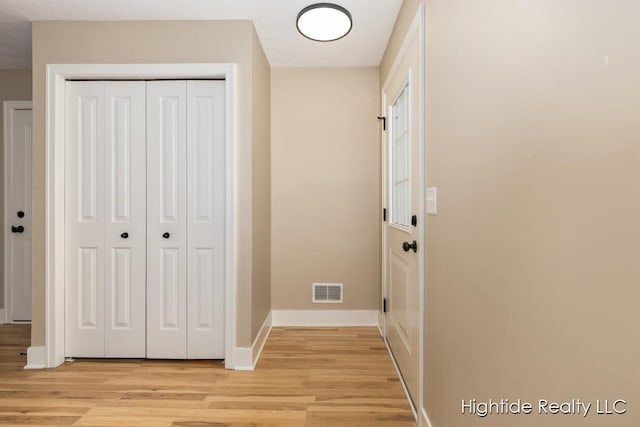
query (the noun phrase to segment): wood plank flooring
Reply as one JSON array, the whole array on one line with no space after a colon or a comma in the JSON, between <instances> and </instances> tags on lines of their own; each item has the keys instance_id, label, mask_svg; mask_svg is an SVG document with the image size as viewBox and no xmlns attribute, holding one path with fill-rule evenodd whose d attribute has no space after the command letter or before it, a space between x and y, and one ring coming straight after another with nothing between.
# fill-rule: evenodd
<instances>
[{"instance_id":1,"label":"wood plank flooring","mask_svg":"<svg viewBox=\"0 0 640 427\"><path fill-rule=\"evenodd\" d=\"M0 325L0 425L63 426L124 426L131 427L280 426L416 426L410 409L384 344L375 328L273 328L256 370L251 372L225 370L221 361L90 360L85 359L65 364L55 369L38 371L23 371L27 356L20 355L29 345L29 325Z\"/></svg>"}]
</instances>

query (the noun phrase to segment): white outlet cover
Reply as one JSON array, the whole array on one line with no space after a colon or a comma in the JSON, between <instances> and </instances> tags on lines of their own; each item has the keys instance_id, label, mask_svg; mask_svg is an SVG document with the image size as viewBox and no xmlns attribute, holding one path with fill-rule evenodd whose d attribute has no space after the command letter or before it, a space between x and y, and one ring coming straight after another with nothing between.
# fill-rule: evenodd
<instances>
[{"instance_id":1,"label":"white outlet cover","mask_svg":"<svg viewBox=\"0 0 640 427\"><path fill-rule=\"evenodd\" d=\"M427 214L437 215L437 187L430 187L426 189L426 208Z\"/></svg>"}]
</instances>

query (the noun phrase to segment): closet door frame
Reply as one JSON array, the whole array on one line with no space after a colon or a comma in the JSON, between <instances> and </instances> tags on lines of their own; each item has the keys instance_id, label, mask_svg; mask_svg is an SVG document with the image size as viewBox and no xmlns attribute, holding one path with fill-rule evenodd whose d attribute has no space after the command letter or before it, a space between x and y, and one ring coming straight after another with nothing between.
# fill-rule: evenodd
<instances>
[{"instance_id":1,"label":"closet door frame","mask_svg":"<svg viewBox=\"0 0 640 427\"><path fill-rule=\"evenodd\" d=\"M236 346L236 319L237 259L236 255L237 239L237 190L235 177L236 169L237 123L236 119L237 65L233 63L202 63L194 64L47 64L46 69L46 83L45 178L46 182L45 231L45 345L41 347L29 347L26 369L34 369L58 366L64 362L65 338L65 225L64 212L65 196L64 192L65 172L65 123L66 119L65 98L66 81L76 79L96 80L105 79L185 79L220 79L225 81L225 135L225 160L226 164L225 185L226 190L225 235L225 368L235 370L234 353L239 350Z\"/></svg>"}]
</instances>

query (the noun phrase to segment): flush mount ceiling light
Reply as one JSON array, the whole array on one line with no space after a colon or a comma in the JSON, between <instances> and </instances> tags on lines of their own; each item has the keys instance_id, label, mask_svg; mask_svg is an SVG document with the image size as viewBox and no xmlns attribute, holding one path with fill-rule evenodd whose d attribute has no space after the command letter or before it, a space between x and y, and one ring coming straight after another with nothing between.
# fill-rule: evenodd
<instances>
[{"instance_id":1,"label":"flush mount ceiling light","mask_svg":"<svg viewBox=\"0 0 640 427\"><path fill-rule=\"evenodd\" d=\"M308 6L301 10L297 17L296 23L298 31L304 36L315 41L325 42L334 41L344 37L351 31L352 25L352 17L348 10L338 5L330 3L316 3Z\"/></svg>"}]
</instances>

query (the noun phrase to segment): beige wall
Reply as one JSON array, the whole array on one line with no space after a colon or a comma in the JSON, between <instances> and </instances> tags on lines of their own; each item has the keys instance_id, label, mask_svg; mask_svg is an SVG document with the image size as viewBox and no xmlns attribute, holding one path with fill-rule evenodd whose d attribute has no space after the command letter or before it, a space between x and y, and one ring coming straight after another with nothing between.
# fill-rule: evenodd
<instances>
[{"instance_id":1,"label":"beige wall","mask_svg":"<svg viewBox=\"0 0 640 427\"><path fill-rule=\"evenodd\" d=\"M638 309L640 274L640 197L640 107L639 2L566 1L544 0L534 2L433 0L428 2L427 35L427 186L438 186L438 216L427 217L426 272L425 405L434 427L490 425L494 427L529 426L636 426L640 424L640 341ZM622 416L493 416L487 419L460 414L461 399L546 399L627 399L629 414ZM381 69L386 71L419 1L406 1Z\"/></svg>"},{"instance_id":2,"label":"beige wall","mask_svg":"<svg viewBox=\"0 0 640 427\"><path fill-rule=\"evenodd\" d=\"M379 151L377 114L379 97L377 68L348 68L296 69L272 69L272 309L378 309L380 281L379 264ZM311 304L311 282L344 282L344 305Z\"/></svg>"},{"instance_id":3,"label":"beige wall","mask_svg":"<svg viewBox=\"0 0 640 427\"><path fill-rule=\"evenodd\" d=\"M255 30L252 31L253 95L252 110L253 150L252 154L253 174L252 188L253 194L252 200L253 212L252 235L253 239L252 254L253 263L252 268L252 290L251 301L252 305L251 334L251 343L255 340L263 323L271 310L271 105L271 77L269 64Z\"/></svg>"},{"instance_id":4,"label":"beige wall","mask_svg":"<svg viewBox=\"0 0 640 427\"><path fill-rule=\"evenodd\" d=\"M251 76L257 72L265 72L269 69L263 64L259 67L253 67L255 44L253 25L250 21L154 21L120 22L45 21L33 23L34 146L33 203L34 212L33 261L33 310L32 345L42 345L44 341L44 171L45 152L44 141L45 117L45 65L49 63L173 63L228 62L237 63L239 72L238 107L239 136L236 151L239 168L237 172L238 204L238 285L237 346L248 347L252 340L252 313L245 309L247 301L251 301L252 288L268 286L268 281L252 283L252 255L265 257L263 248L252 251L253 227L252 217L253 191L253 167L263 176L264 163L268 161L261 155L252 163L252 151L265 151L264 145L269 143L268 130L261 129L254 133L252 119L253 81L260 78ZM258 83L255 96L261 98L269 95Z\"/></svg>"},{"instance_id":5,"label":"beige wall","mask_svg":"<svg viewBox=\"0 0 640 427\"><path fill-rule=\"evenodd\" d=\"M31 100L31 69L0 69L0 104L5 101L27 100ZM4 224L4 156L4 151L0 149L0 224ZM0 244L0 308L4 308L4 244ZM4 138L3 120L0 118L0 138ZM0 242L4 242L4 226L0 232Z\"/></svg>"}]
</instances>

